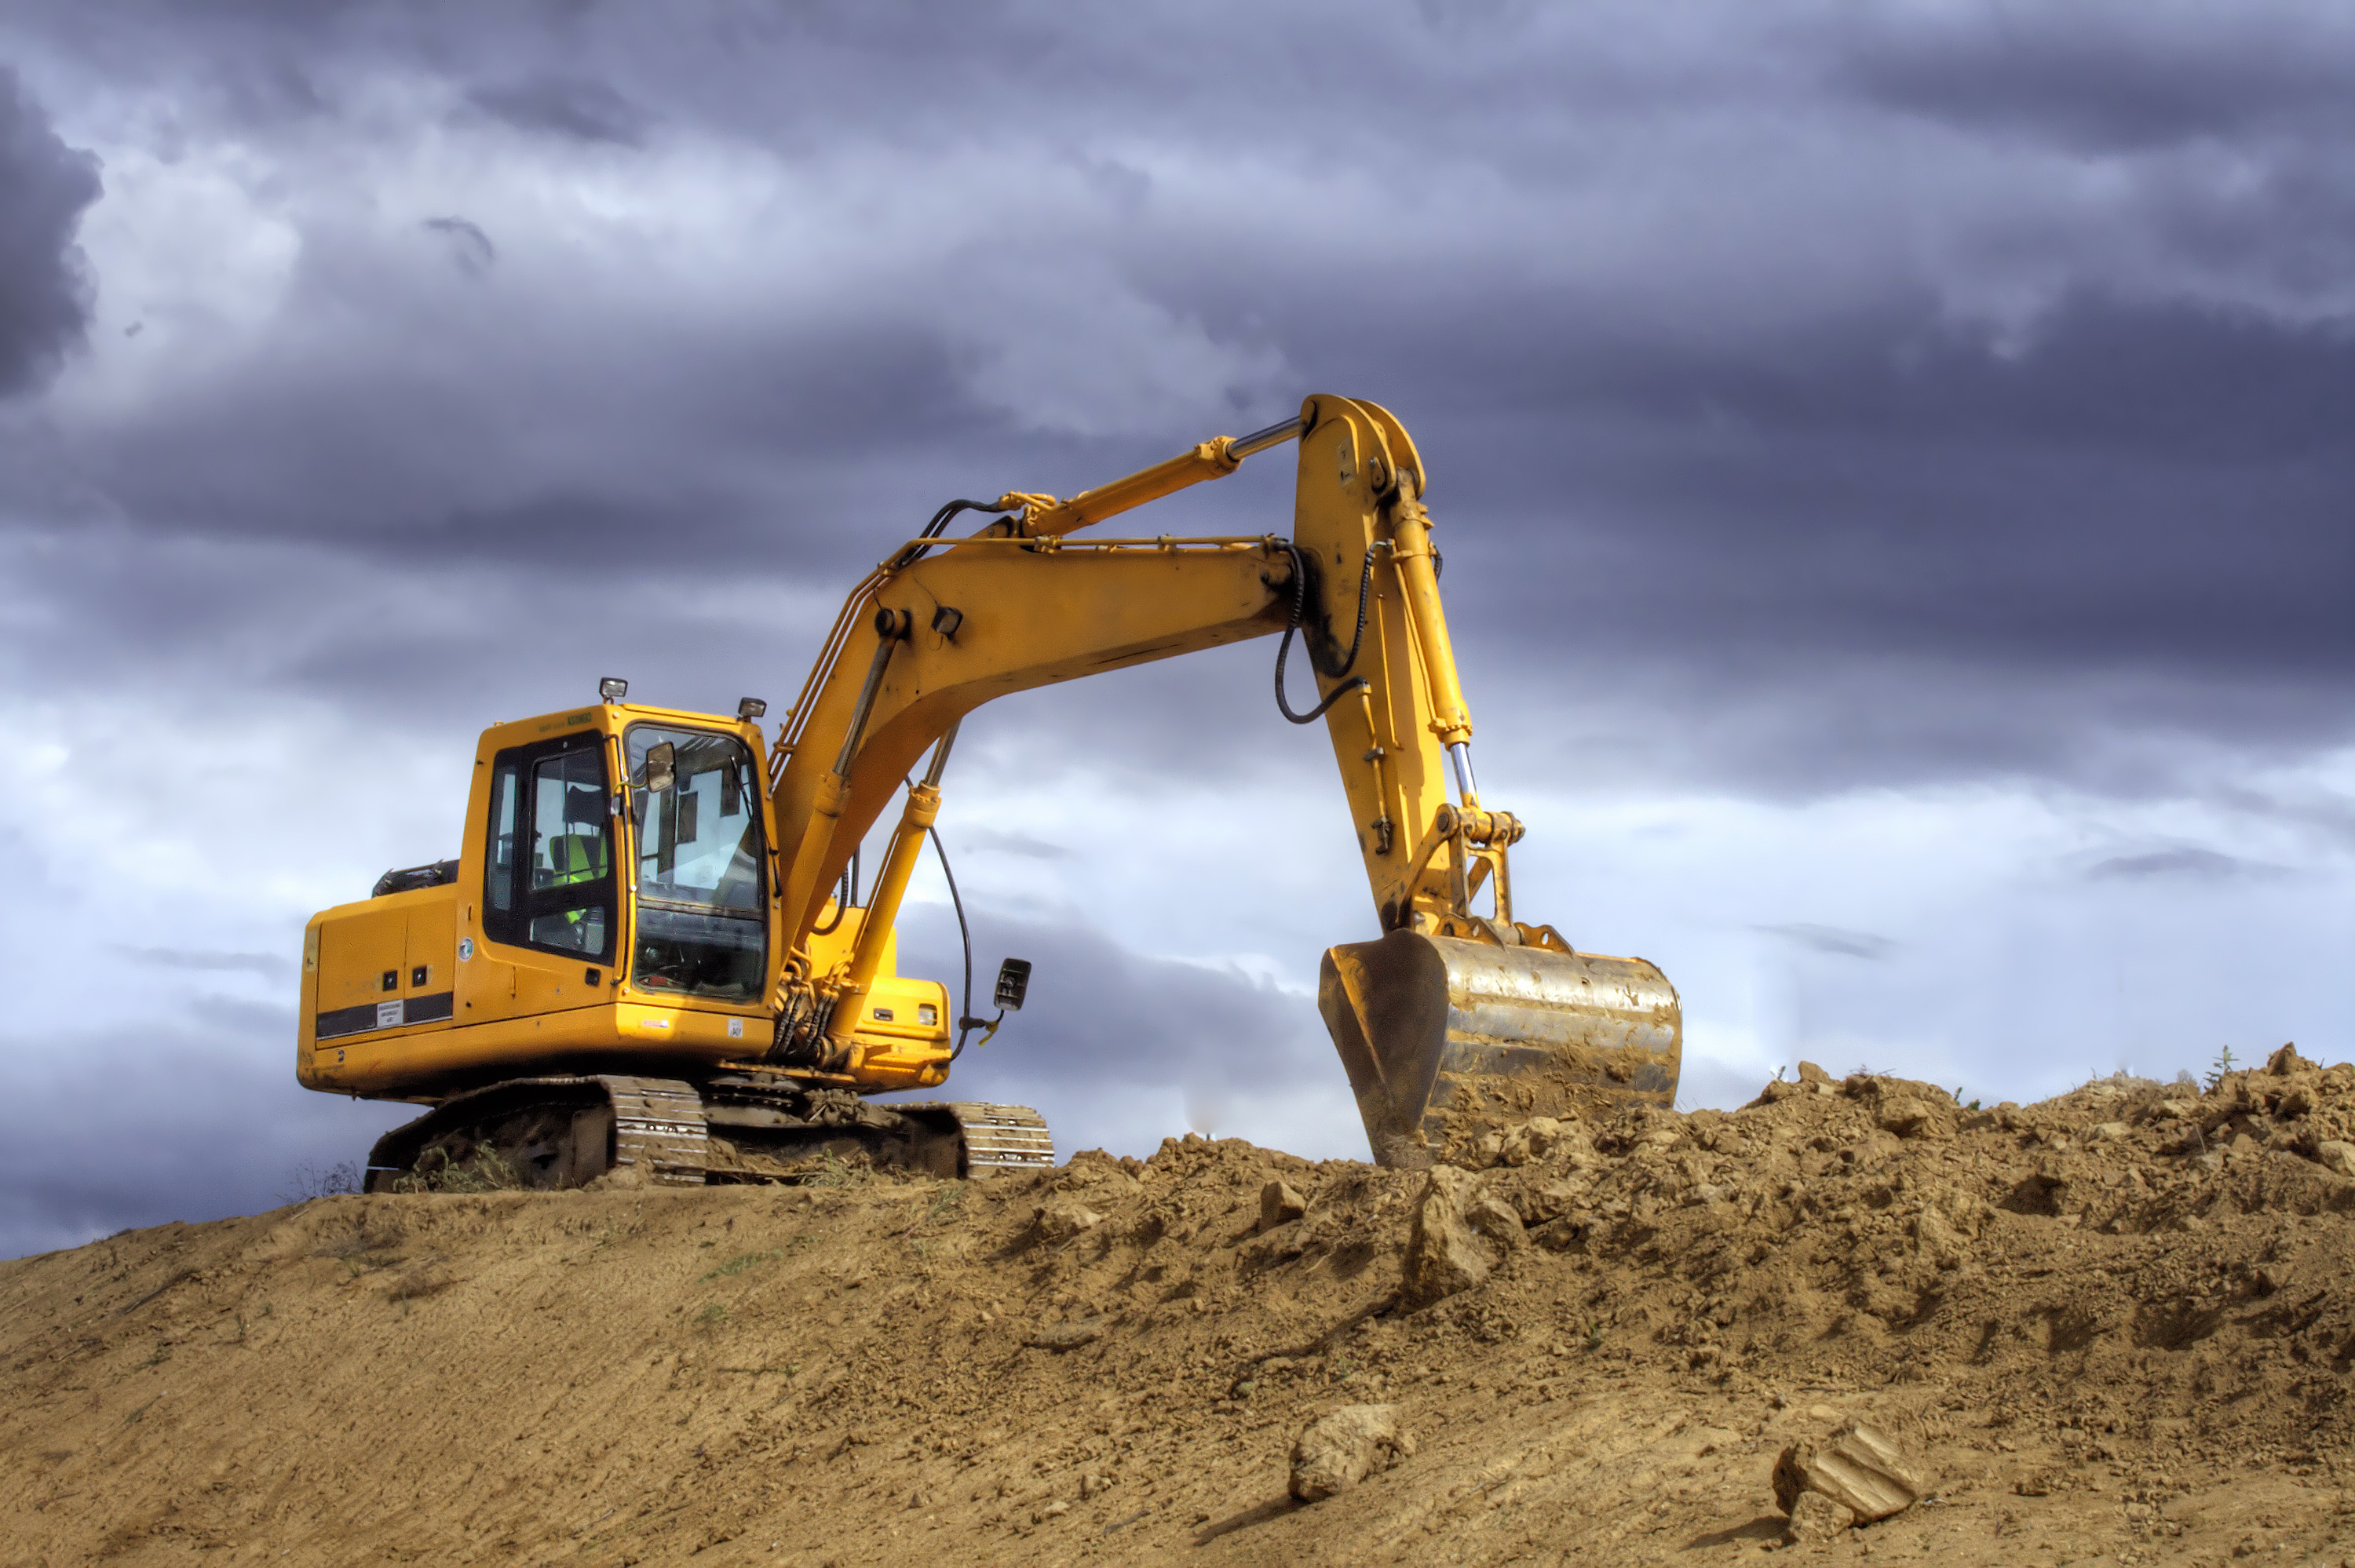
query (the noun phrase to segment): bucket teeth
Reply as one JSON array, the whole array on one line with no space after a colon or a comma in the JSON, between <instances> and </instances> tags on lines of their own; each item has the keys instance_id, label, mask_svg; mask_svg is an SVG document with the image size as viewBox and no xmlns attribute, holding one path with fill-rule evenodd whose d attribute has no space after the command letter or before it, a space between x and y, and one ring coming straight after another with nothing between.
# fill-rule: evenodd
<instances>
[{"instance_id":1,"label":"bucket teeth","mask_svg":"<svg viewBox=\"0 0 2355 1568\"><path fill-rule=\"evenodd\" d=\"M1672 1104L1680 1065L1681 1011L1675 989L1649 961L1392 931L1379 940L1328 948L1321 967L1318 1003L1349 1077L1377 1164L1412 1168L1461 1153L1484 1132L1537 1115L1593 1117L1629 1103Z\"/></svg>"}]
</instances>

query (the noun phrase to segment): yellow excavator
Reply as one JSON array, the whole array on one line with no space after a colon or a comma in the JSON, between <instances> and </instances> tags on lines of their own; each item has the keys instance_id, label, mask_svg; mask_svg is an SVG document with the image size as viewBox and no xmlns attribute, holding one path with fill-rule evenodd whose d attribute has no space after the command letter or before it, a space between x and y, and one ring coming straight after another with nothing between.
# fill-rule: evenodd
<instances>
[{"instance_id":1,"label":"yellow excavator","mask_svg":"<svg viewBox=\"0 0 2355 1568\"><path fill-rule=\"evenodd\" d=\"M625 681L602 681L598 704L488 728L480 742L457 858L385 874L370 898L317 914L305 927L297 1078L309 1088L431 1107L377 1143L368 1165L371 1191L488 1178L536 1187L581 1185L622 1166L663 1184L803 1179L832 1158L958 1177L1052 1164L1052 1138L1027 1107L873 1098L942 1085L965 1040L1023 1004L1030 966L1007 960L988 1021L952 1006L944 984L897 974L894 927L964 715L995 696L1274 633L1276 701L1295 724L1322 719L1334 749L1381 935L1325 953L1318 998L1379 1163L1412 1167L1455 1155L1509 1120L1674 1099L1680 1054L1679 1001L1652 963L1578 952L1551 927L1516 920L1508 854L1523 824L1482 802L1471 768L1471 725L1446 630L1423 465L1405 429L1376 404L1316 395L1294 419L1242 438L1216 438L1161 464L1067 500L1030 493L951 503L854 588L773 744L752 698L732 718L629 703ZM1079 538L1079 532L1297 440L1296 504L1289 536ZM898 825L863 897L855 854L895 798ZM1319 700L1304 714L1289 705L1284 668L1296 635L1313 669ZM944 533L963 512L993 519L967 537Z\"/></svg>"}]
</instances>

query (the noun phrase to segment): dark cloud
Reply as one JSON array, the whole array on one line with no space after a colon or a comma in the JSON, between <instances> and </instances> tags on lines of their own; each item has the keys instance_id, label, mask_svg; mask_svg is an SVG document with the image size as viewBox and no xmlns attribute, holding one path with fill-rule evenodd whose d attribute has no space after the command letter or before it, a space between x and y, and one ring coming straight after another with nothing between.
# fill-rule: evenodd
<instances>
[{"instance_id":1,"label":"dark cloud","mask_svg":"<svg viewBox=\"0 0 2355 1568\"><path fill-rule=\"evenodd\" d=\"M169 969L215 972L246 972L272 980L291 980L294 971L292 959L273 954L161 948L125 947L115 949L139 962Z\"/></svg>"},{"instance_id":2,"label":"dark cloud","mask_svg":"<svg viewBox=\"0 0 2355 1568\"><path fill-rule=\"evenodd\" d=\"M975 938L975 991L985 1017L989 989L1001 956L1025 957L1035 964L1028 999L987 1047L966 1052L953 1072L961 1097L1032 1105L1046 1114L1063 1151L1101 1143L1117 1152L1146 1154L1161 1135L1177 1130L1160 1114L1181 1109L1197 1132L1233 1131L1242 1118L1307 1097L1348 1105L1346 1073L1325 1033L1313 998L1276 988L1226 964L1187 962L1129 952L1087 921L1011 917L968 901ZM944 910L912 910L900 925L903 971L950 977L953 992L961 966L954 920ZM1347 1135L1362 1159L1362 1143L1352 1129Z\"/></svg>"},{"instance_id":3,"label":"dark cloud","mask_svg":"<svg viewBox=\"0 0 2355 1568\"><path fill-rule=\"evenodd\" d=\"M479 277L494 264L497 256L496 249L487 233L478 225L462 217L445 216L425 219L422 228L447 238L453 263L467 276Z\"/></svg>"},{"instance_id":4,"label":"dark cloud","mask_svg":"<svg viewBox=\"0 0 2355 1568\"><path fill-rule=\"evenodd\" d=\"M414 1107L358 1102L309 1093L296 1086L284 1059L247 1052L235 1033L157 1026L132 1040L112 1035L0 1040L0 1080L20 1130L0 1144L0 1257L73 1245L124 1228L260 1212L295 1196L304 1171L325 1171L346 1161L362 1162L378 1133L414 1114ZM123 1078L103 1094L80 1075L37 1069L32 1064L106 1062Z\"/></svg>"},{"instance_id":5,"label":"dark cloud","mask_svg":"<svg viewBox=\"0 0 2355 1568\"><path fill-rule=\"evenodd\" d=\"M2179 879L2214 883L2269 879L2286 874L2283 867L2263 864L2192 844L2101 860L2089 867L2085 874L2089 880L2142 882L2158 879Z\"/></svg>"},{"instance_id":6,"label":"dark cloud","mask_svg":"<svg viewBox=\"0 0 2355 1568\"><path fill-rule=\"evenodd\" d=\"M474 106L520 129L547 132L587 142L636 147L643 143L648 126L648 115L605 81L554 75L540 75L512 81L474 87L467 95Z\"/></svg>"},{"instance_id":7,"label":"dark cloud","mask_svg":"<svg viewBox=\"0 0 2355 1568\"><path fill-rule=\"evenodd\" d=\"M1763 931L1808 951L1870 960L1884 959L1897 949L1898 944L1888 938L1811 923L1789 923L1758 927Z\"/></svg>"},{"instance_id":8,"label":"dark cloud","mask_svg":"<svg viewBox=\"0 0 2355 1568\"><path fill-rule=\"evenodd\" d=\"M69 350L83 341L96 285L75 236L84 212L101 195L97 158L68 146L27 92L16 70L0 65L0 396L22 392L45 381Z\"/></svg>"},{"instance_id":9,"label":"dark cloud","mask_svg":"<svg viewBox=\"0 0 2355 1568\"><path fill-rule=\"evenodd\" d=\"M2072 6L2030 16L1960 7L1897 26L1868 23L1840 74L1880 102L1968 129L2012 131L2093 152L2144 151L2199 139L2218 140L2307 122L2346 125L2355 115L2347 100L2344 58L2326 41L2347 42L2343 27L2315 13L2302 18L2272 6L2217 11L2108 5Z\"/></svg>"}]
</instances>

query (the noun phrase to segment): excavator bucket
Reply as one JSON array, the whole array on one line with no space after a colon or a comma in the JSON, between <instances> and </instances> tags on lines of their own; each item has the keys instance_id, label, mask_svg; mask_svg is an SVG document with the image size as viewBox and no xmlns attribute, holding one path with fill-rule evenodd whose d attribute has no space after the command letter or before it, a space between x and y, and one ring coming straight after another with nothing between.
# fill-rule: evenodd
<instances>
[{"instance_id":1,"label":"excavator bucket","mask_svg":"<svg viewBox=\"0 0 2355 1568\"><path fill-rule=\"evenodd\" d=\"M1672 1104L1679 1074L1681 1023L1678 996L1660 970L1648 961L1394 931L1377 940L1330 948L1320 967L1319 1006L1348 1072L1377 1164L1411 1169L1466 1153L1482 1133L1540 1115L1590 1118L1629 1104Z\"/></svg>"}]
</instances>

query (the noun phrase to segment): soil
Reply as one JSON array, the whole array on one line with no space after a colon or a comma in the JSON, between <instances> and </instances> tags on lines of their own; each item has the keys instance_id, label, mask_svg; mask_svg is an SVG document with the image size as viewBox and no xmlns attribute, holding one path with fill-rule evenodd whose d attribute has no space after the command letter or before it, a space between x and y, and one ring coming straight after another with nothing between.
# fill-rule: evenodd
<instances>
[{"instance_id":1,"label":"soil","mask_svg":"<svg viewBox=\"0 0 2355 1568\"><path fill-rule=\"evenodd\" d=\"M1085 1153L1049 1173L972 1183L848 1178L835 1185L329 1197L255 1217L135 1232L0 1266L0 1537L8 1563L1736 1563L1770 1549L1812 1558L1955 1563L2339 1563L2355 1548L2348 1444L2355 1361L2355 1066L2317 1070L2290 1054L2208 1088L2109 1079L2035 1106L1969 1109L1932 1086L1809 1074L1735 1113L1641 1111L1599 1126L1535 1124L1441 1178L1187 1138L1142 1162ZM1771 1480L1779 1453L1861 1416L1903 1446L1930 1494L1894 1518L1787 1545ZM1313 1505L1287 1496L1292 1445L1310 1422L1343 1405L1393 1404L1412 1451Z\"/></svg>"}]
</instances>

